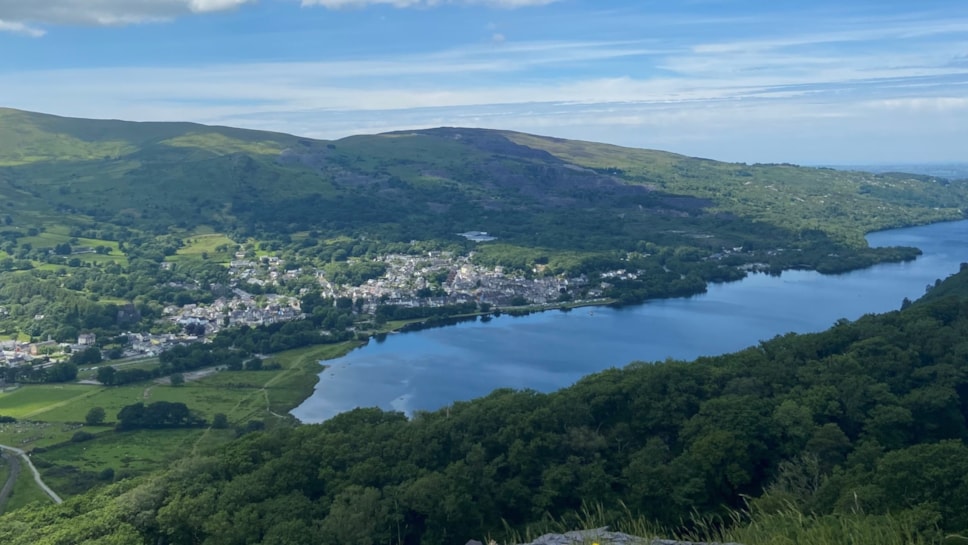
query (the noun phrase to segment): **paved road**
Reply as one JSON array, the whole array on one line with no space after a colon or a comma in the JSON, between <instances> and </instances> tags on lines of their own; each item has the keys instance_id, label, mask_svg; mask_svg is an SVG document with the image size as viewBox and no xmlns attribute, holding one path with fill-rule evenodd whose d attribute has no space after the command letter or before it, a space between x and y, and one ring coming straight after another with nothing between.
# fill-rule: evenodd
<instances>
[{"instance_id":1,"label":"paved road","mask_svg":"<svg viewBox=\"0 0 968 545\"><path fill-rule=\"evenodd\" d=\"M0 491L0 513L3 513L7 502L12 492L20 472L21 463L18 457L1 450L0 451L0 456L4 460L9 463L10 469L9 475L6 482Z\"/></svg>"},{"instance_id":2,"label":"paved road","mask_svg":"<svg viewBox=\"0 0 968 545\"><path fill-rule=\"evenodd\" d=\"M17 455L25 462L32 472L36 483L54 502L60 504L63 500L49 487L44 483L39 473L32 463L30 459L24 451L17 448L4 445L0 445L0 449L8 451Z\"/></svg>"}]
</instances>

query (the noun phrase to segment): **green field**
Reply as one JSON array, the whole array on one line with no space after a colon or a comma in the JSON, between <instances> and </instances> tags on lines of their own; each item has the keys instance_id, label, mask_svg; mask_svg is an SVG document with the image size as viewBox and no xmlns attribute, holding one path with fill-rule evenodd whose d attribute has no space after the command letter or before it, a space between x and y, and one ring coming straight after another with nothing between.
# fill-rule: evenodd
<instances>
[{"instance_id":1,"label":"green field","mask_svg":"<svg viewBox=\"0 0 968 545\"><path fill-rule=\"evenodd\" d=\"M24 386L11 392L0 393L0 414L21 419L37 417L43 413L64 404L73 404L82 398L96 392L96 387L81 385L59 385Z\"/></svg>"},{"instance_id":2,"label":"green field","mask_svg":"<svg viewBox=\"0 0 968 545\"><path fill-rule=\"evenodd\" d=\"M70 229L67 225L59 224L47 224L43 232L36 235L24 237L19 240L23 243L27 243L36 248L52 248L58 244L69 243L76 247L96 248L98 246L103 246L109 248L109 253L101 255L92 253L74 255L83 261L95 263L116 261L120 264L126 264L126 258L119 248L118 242L114 241L80 237L73 237L69 234Z\"/></svg>"},{"instance_id":3,"label":"green field","mask_svg":"<svg viewBox=\"0 0 968 545\"><path fill-rule=\"evenodd\" d=\"M17 417L18 423L0 424L0 443L30 451L44 478L59 493L68 496L101 482L97 476L109 468L118 476L138 474L161 468L173 460L191 453L204 452L230 441L236 435L233 428L254 420L289 423L287 413L311 394L321 368L319 361L340 356L359 345L356 341L341 344L313 346L279 353L267 361L281 364L282 369L271 371L220 371L176 387L154 381L115 387L75 384L28 385L0 395L0 414ZM217 413L226 414L230 429L137 430L122 433L112 430L117 414L124 406L139 402L182 402L210 422ZM107 416L102 426L83 425L87 412L94 407L103 407ZM94 434L94 439L82 442L70 441L79 430ZM147 369L157 364L157 358L131 365ZM25 488L20 497L42 500ZM95 372L89 367L78 376L82 379Z\"/></svg>"},{"instance_id":4,"label":"green field","mask_svg":"<svg viewBox=\"0 0 968 545\"><path fill-rule=\"evenodd\" d=\"M223 234L216 233L194 235L186 238L184 247L179 249L175 255L166 259L171 262L178 262L187 259L202 259L203 256L212 261L219 262L227 262L231 260L238 247L237 243ZM220 252L215 250L221 246L227 247L227 251Z\"/></svg>"},{"instance_id":5,"label":"green field","mask_svg":"<svg viewBox=\"0 0 968 545\"><path fill-rule=\"evenodd\" d=\"M72 486L68 481L71 472L64 472L63 468L92 473L98 473L108 468L133 474L137 474L162 467L181 454L190 454L196 441L205 431L200 429L172 430L138 430L120 433L107 430L100 432L95 440L81 443L69 443L46 452L32 455L48 485L57 490L69 490ZM221 433L232 435L231 430L222 430Z\"/></svg>"}]
</instances>

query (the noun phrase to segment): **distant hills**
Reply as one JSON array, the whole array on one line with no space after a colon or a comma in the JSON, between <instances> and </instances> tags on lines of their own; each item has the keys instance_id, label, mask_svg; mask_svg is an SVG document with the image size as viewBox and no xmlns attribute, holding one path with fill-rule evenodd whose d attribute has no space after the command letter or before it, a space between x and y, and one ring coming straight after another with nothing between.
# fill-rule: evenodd
<instances>
[{"instance_id":1,"label":"distant hills","mask_svg":"<svg viewBox=\"0 0 968 545\"><path fill-rule=\"evenodd\" d=\"M901 164L844 165L830 165L830 167L840 170L863 171L878 173L911 173L953 180L963 180L968 179L968 163L905 163Z\"/></svg>"},{"instance_id":2,"label":"distant hills","mask_svg":"<svg viewBox=\"0 0 968 545\"><path fill-rule=\"evenodd\" d=\"M0 108L0 196L6 201L4 211L21 225L37 225L52 220L77 224L108 223L160 233L176 228L190 230L205 224L219 230L266 236L315 229L395 240L450 238L456 233L479 229L519 245L567 248L598 247L603 243L596 231L623 245L653 236L678 244L711 234L724 235L722 243L739 244L751 221L790 231L814 229L857 246L864 231L961 217L968 195L964 186L923 176L880 175L781 165L751 165L724 163L667 153L492 130L446 128L351 137L335 141L321 141L282 134L184 123L149 123L72 119ZM713 218L717 226L713 234L705 221Z\"/></svg>"}]
</instances>

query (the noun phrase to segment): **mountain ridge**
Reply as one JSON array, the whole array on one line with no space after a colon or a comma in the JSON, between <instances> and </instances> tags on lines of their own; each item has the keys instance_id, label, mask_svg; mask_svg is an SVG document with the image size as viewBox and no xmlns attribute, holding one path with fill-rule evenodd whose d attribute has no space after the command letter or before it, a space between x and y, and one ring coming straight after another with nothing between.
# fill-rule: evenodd
<instances>
[{"instance_id":1,"label":"mountain ridge","mask_svg":"<svg viewBox=\"0 0 968 545\"><path fill-rule=\"evenodd\" d=\"M916 250L868 249L863 234L875 230L963 218L968 204L968 184L913 175L882 175L782 165L750 165L687 157L679 154L489 129L443 127L320 140L277 133L182 123L87 120L0 109L0 195L9 255L27 238L51 228L91 239L117 241L134 233L183 240L198 232L220 232L235 240L291 248L309 260L336 252L327 241L354 240L344 251L372 255L415 242L460 253L475 252L479 259L526 273L578 274L632 268L662 270L691 287L685 291L636 282L618 287L632 300L700 291L706 282L734 279L744 270L812 269L836 273L880 262L914 258ZM462 240L457 233L488 231L497 240L481 243Z\"/></svg>"}]
</instances>

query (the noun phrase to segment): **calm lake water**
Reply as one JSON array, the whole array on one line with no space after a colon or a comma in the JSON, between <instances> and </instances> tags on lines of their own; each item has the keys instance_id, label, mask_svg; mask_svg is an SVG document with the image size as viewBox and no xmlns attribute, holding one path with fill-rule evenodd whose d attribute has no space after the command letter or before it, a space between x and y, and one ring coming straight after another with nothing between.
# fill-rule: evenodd
<instances>
[{"instance_id":1,"label":"calm lake water","mask_svg":"<svg viewBox=\"0 0 968 545\"><path fill-rule=\"evenodd\" d=\"M732 352L787 332L814 332L824 330L840 318L855 319L866 314L898 309L903 298L918 299L927 285L958 271L960 263L968 260L968 220L873 233L867 237L871 246L918 246L924 254L914 262L882 265L841 275L826 276L806 271L786 271L779 277L757 274L735 283L711 285L707 293L689 298L652 301L639 306L617 309L604 307L580 308L569 312L551 311L520 317L501 316L488 322L474 321L441 328L388 336L384 342L373 341L339 359L328 361L313 395L292 412L301 422L320 422L352 408L373 406L406 412L437 409L456 401L480 397L499 387L550 391L570 385L584 375L636 361L686 359Z\"/></svg>"}]
</instances>

